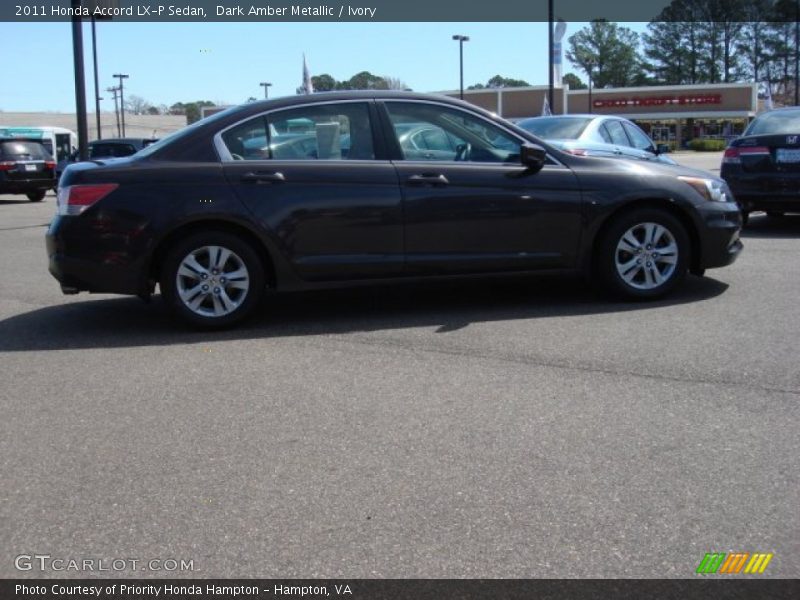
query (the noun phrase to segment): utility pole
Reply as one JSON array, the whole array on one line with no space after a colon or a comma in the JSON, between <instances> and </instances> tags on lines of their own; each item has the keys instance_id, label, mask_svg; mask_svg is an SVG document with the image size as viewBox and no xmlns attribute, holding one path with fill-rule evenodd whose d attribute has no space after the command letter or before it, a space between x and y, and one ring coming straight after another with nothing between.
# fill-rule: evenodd
<instances>
[{"instance_id":1,"label":"utility pole","mask_svg":"<svg viewBox=\"0 0 800 600\"><path fill-rule=\"evenodd\" d=\"M112 76L119 79L119 81L120 105L121 125L122 129L121 133L121 137L125 137L126 133L125 129L124 106L124 80L130 77L126 74L115 74Z\"/></svg>"},{"instance_id":2,"label":"utility pole","mask_svg":"<svg viewBox=\"0 0 800 600\"><path fill-rule=\"evenodd\" d=\"M115 117L117 129L117 137L121 137L120 130L120 121L118 107L118 103L117 101L118 97L117 93L119 89L115 87L111 87L105 90L113 94Z\"/></svg>"},{"instance_id":3,"label":"utility pole","mask_svg":"<svg viewBox=\"0 0 800 600\"><path fill-rule=\"evenodd\" d=\"M102 139L100 105L100 101L102 98L100 96L98 72L97 48L96 37L96 21L93 16L91 19L92 45L93 57L94 83L96 119L97 139Z\"/></svg>"}]
</instances>

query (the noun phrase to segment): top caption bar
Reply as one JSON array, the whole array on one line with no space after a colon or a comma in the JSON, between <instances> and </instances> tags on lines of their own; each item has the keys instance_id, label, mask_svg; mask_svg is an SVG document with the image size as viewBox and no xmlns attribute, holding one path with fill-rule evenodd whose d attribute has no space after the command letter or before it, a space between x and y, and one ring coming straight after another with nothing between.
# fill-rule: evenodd
<instances>
[{"instance_id":1,"label":"top caption bar","mask_svg":"<svg viewBox=\"0 0 800 600\"><path fill-rule=\"evenodd\" d=\"M0 22L67 22L76 14L82 18L131 22L447 22L546 22L548 18L548 0L499 0L470 2L465 0L339 0L328 2L321 0L180 0L176 1L84 0L77 2L69 0L4 0L0 5ZM621 22L678 21L686 22L793 21L796 15L784 7L786 0L773 0L778 9L767 19L762 8L755 14L752 2L744 0L640 0L633 2L629 0L554 0L554 18L572 22L580 22L598 19Z\"/></svg>"}]
</instances>

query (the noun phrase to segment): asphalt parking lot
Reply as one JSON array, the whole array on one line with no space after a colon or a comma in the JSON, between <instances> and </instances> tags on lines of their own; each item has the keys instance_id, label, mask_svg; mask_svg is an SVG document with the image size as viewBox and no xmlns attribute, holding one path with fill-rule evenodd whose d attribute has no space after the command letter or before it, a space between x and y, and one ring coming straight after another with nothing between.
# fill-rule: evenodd
<instances>
[{"instance_id":1,"label":"asphalt parking lot","mask_svg":"<svg viewBox=\"0 0 800 600\"><path fill-rule=\"evenodd\" d=\"M800 215L775 220L754 214L744 235L746 250L734 266L689 279L680 293L657 303L613 303L598 297L577 278L565 276L303 294L269 300L261 316L235 331L194 333L171 321L158 301L99 295L63 296L47 271L43 235L54 210L54 196L36 205L20 197L0 196L0 358L4 375L0 393L0 577L75 577L87 573L15 570L15 556L38 553L66 559L193 559L193 572L124 571L112 575L215 577L691 577L706 551L773 552L774 557L763 577L800 577L799 409L800 389ZM719 157L680 154L679 162L714 169Z\"/></svg>"}]
</instances>

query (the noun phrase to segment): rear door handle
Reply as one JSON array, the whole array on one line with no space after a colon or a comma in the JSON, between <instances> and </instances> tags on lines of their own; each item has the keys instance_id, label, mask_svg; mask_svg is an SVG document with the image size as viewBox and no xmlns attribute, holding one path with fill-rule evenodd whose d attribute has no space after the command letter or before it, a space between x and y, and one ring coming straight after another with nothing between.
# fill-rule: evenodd
<instances>
[{"instance_id":1,"label":"rear door handle","mask_svg":"<svg viewBox=\"0 0 800 600\"><path fill-rule=\"evenodd\" d=\"M280 172L247 172L241 176L241 181L248 183L281 183L286 181L285 176Z\"/></svg>"},{"instance_id":2,"label":"rear door handle","mask_svg":"<svg viewBox=\"0 0 800 600\"><path fill-rule=\"evenodd\" d=\"M412 175L407 180L408 184L413 185L432 185L445 186L449 184L449 180L442 174L436 174L424 173L422 174Z\"/></svg>"}]
</instances>

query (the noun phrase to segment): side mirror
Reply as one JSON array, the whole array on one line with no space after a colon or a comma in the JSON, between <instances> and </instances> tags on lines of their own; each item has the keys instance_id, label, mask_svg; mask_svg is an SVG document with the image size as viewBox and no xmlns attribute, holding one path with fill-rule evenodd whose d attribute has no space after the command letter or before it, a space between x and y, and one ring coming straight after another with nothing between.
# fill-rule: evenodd
<instances>
[{"instance_id":1,"label":"side mirror","mask_svg":"<svg viewBox=\"0 0 800 600\"><path fill-rule=\"evenodd\" d=\"M523 165L538 172L543 167L546 161L546 150L542 147L536 144L528 143L523 143L520 148L520 160Z\"/></svg>"},{"instance_id":2,"label":"side mirror","mask_svg":"<svg viewBox=\"0 0 800 600\"><path fill-rule=\"evenodd\" d=\"M670 152L670 146L667 144L658 144L656 150L656 154L665 154Z\"/></svg>"}]
</instances>

